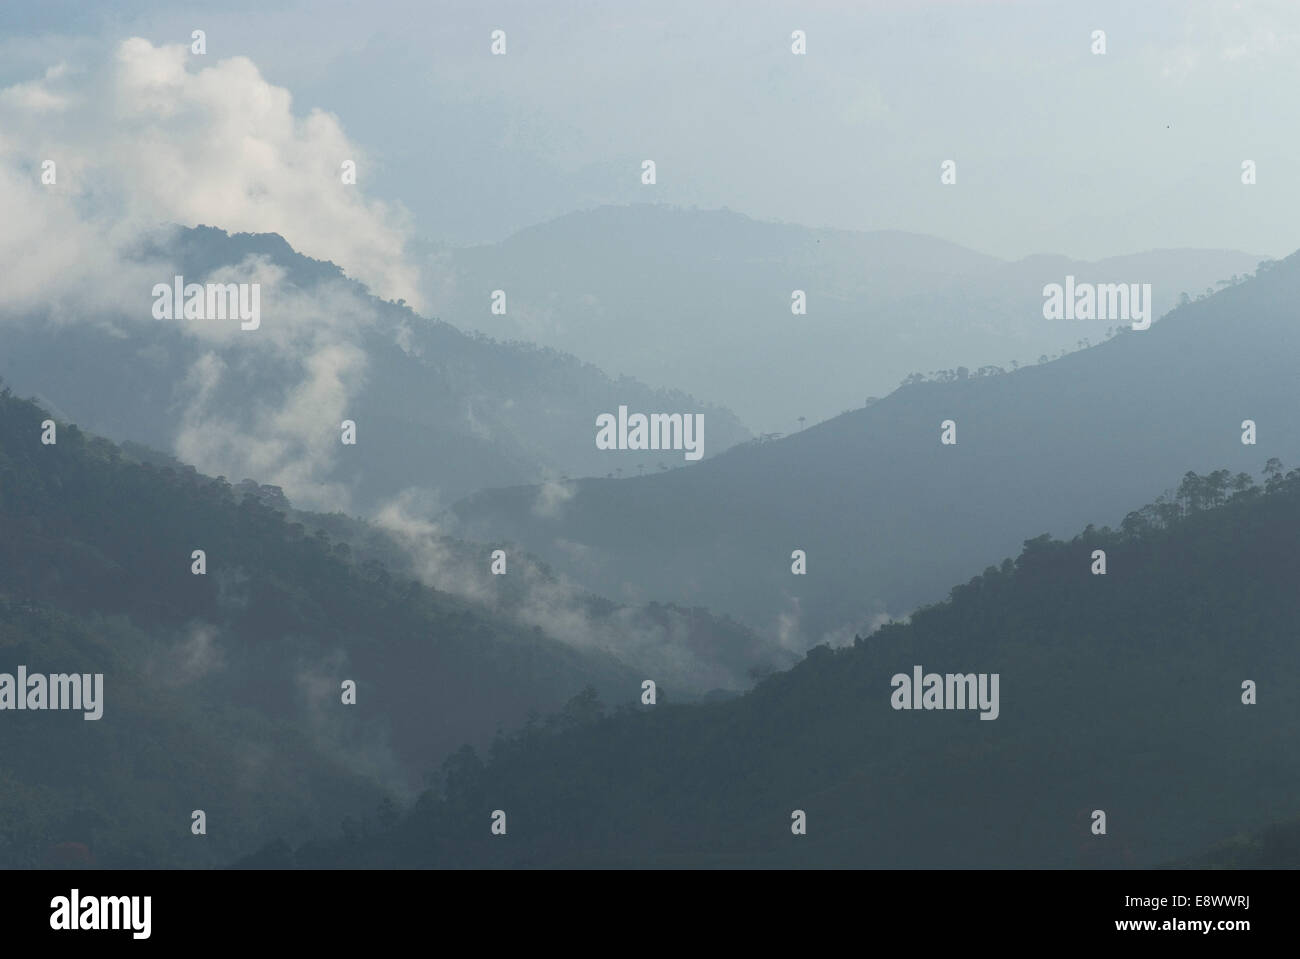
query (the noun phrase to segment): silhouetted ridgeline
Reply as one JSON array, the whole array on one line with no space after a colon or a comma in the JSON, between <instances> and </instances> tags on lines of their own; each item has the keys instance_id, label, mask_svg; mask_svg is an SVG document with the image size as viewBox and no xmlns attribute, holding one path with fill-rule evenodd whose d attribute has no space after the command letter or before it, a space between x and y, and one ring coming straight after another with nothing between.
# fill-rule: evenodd
<instances>
[{"instance_id":1,"label":"silhouetted ridgeline","mask_svg":"<svg viewBox=\"0 0 1300 959\"><path fill-rule=\"evenodd\" d=\"M1025 542L1023 552L951 591L950 598L839 650L817 647L795 669L771 676L743 697L718 704L604 709L593 692L574 700L560 717L495 741L485 757L466 747L443 766L439 784L403 815L358 827L345 839L268 846L243 865L358 866L741 866L1030 867L1148 866L1190 859L1231 835L1295 816L1300 801L1300 694L1293 679L1300 671L1300 566L1294 559L1300 524L1300 473L1269 462L1263 487L1227 472L1185 477L1176 493L1128 516L1119 530L1090 528L1066 543L1044 536ZM975 711L894 709L892 677L918 666L939 673L996 673L1001 677L998 717L982 722ZM1293 846L1270 841L1255 848L1255 862L1294 861ZM807 835L792 835L792 812L806 813ZM489 831L496 810L508 817L505 836ZM1097 810L1106 815L1106 835L1092 833Z\"/></svg>"}]
</instances>

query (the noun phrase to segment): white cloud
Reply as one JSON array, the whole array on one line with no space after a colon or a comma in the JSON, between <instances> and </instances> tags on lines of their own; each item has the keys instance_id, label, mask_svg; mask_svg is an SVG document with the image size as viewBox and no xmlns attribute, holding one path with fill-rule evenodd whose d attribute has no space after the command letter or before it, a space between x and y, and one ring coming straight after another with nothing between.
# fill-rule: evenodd
<instances>
[{"instance_id":1,"label":"white cloud","mask_svg":"<svg viewBox=\"0 0 1300 959\"><path fill-rule=\"evenodd\" d=\"M1224 64L1235 67L1268 68L1279 58L1293 59L1300 42L1300 7L1291 0L1241 0L1230 5L1214 1L1187 5L1181 40L1162 52L1161 75L1166 80L1183 81L1205 70L1218 82L1224 81L1217 68Z\"/></svg>"},{"instance_id":2,"label":"white cloud","mask_svg":"<svg viewBox=\"0 0 1300 959\"><path fill-rule=\"evenodd\" d=\"M340 424L348 418L350 401L363 387L368 359L358 339L372 315L343 289L328 287L310 296L281 287L274 320L266 320L256 334L240 332L236 323L203 327L205 336L235 338L225 351L208 350L192 364L185 382L185 408L174 446L177 457L206 473L227 475L232 481L246 477L283 488L298 507L346 510L351 505L348 488L326 480L342 450ZM238 387L241 361L253 362L269 357L288 372L282 392L265 408L227 408L222 400ZM254 272L268 289L277 290L273 271ZM237 273L217 279L238 282L247 278Z\"/></svg>"},{"instance_id":3,"label":"white cloud","mask_svg":"<svg viewBox=\"0 0 1300 959\"><path fill-rule=\"evenodd\" d=\"M533 506L533 512L540 517L553 519L558 517L564 504L573 498L576 491L573 485L565 482L548 479L540 487Z\"/></svg>"},{"instance_id":4,"label":"white cloud","mask_svg":"<svg viewBox=\"0 0 1300 959\"><path fill-rule=\"evenodd\" d=\"M420 305L418 269L403 255L410 225L404 211L365 196L366 154L346 137L337 118L319 109L295 116L289 91L265 81L255 64L244 56L213 60L193 55L185 45L155 46L143 38L122 41L113 54L72 69L59 63L41 78L0 89L0 175L20 190L18 197L1 200L29 219L4 218L0 249L25 246L42 257L70 237L75 245L85 239L66 221L71 207L81 224L103 234L129 227L132 233L166 223L215 225L232 232L276 232L305 255L333 261L380 296ZM39 164L54 158L60 171L56 189L39 185ZM345 159L358 163L358 185L343 185L340 174ZM0 302L13 296L11 276L0 287ZM20 224L39 228L35 237Z\"/></svg>"},{"instance_id":5,"label":"white cloud","mask_svg":"<svg viewBox=\"0 0 1300 959\"><path fill-rule=\"evenodd\" d=\"M66 64L61 63L49 68L40 80L18 83L0 91L0 104L6 108L31 113L46 113L62 111L70 107L73 101L69 95L56 92L51 86L51 81L58 81L68 72Z\"/></svg>"},{"instance_id":6,"label":"white cloud","mask_svg":"<svg viewBox=\"0 0 1300 959\"><path fill-rule=\"evenodd\" d=\"M84 47L31 80L0 89L0 263L0 318L40 317L43 322L150 323L153 284L172 279L173 264L140 256L143 246L168 250L167 231L180 226L212 225L231 232L276 232L305 255L331 260L380 295L418 305L419 271L404 256L406 221L403 212L365 198L366 155L345 136L336 118L318 110L295 117L289 92L266 81L249 59L193 57L186 45L161 46L133 37L113 49ZM254 258L208 275L208 282L260 283L262 324L256 333L242 332L237 323L185 323L185 334L202 341L177 398L183 413L172 451L202 471L279 485L303 507L346 509L349 490L325 479L340 452L338 426L364 381L367 363L361 337L376 324L375 310L343 283L329 283L305 293L285 284L282 269ZM273 367L279 393L252 408L228 402L249 371ZM358 162L359 186L341 184L338 169L345 158ZM42 184L42 163L55 162L56 183Z\"/></svg>"}]
</instances>

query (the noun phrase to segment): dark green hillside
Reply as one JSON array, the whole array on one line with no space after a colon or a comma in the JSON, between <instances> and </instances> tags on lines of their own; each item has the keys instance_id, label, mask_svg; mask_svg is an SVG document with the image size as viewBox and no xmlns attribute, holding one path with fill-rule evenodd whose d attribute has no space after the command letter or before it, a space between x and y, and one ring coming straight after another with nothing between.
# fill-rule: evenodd
<instances>
[{"instance_id":1,"label":"dark green hillside","mask_svg":"<svg viewBox=\"0 0 1300 959\"><path fill-rule=\"evenodd\" d=\"M1186 865L1191 867L1230 868L1300 868L1300 817L1272 824L1254 833L1239 835L1218 844L1205 855L1190 860Z\"/></svg>"},{"instance_id":2,"label":"dark green hillside","mask_svg":"<svg viewBox=\"0 0 1300 959\"><path fill-rule=\"evenodd\" d=\"M602 649L673 689L675 698L682 702L721 690L738 691L751 685L754 677L791 665L800 658L771 637L759 635L738 622L702 607L684 607L651 600L643 604L619 603L587 591L554 572L550 566L512 543L475 543L448 536L435 526L416 520L388 526L381 520L367 521L339 512L325 514L292 509L280 489L245 479L233 487L237 497L249 496L285 514L288 524L301 524L307 536L323 532L334 544L345 543L353 561L364 569L378 563L393 577L414 578L445 593L469 598L529 631L535 625L574 648ZM128 442L122 449L135 458L159 468L193 472L171 456ZM493 575L491 557L495 548L503 548L508 558L508 575Z\"/></svg>"},{"instance_id":3,"label":"dark green hillside","mask_svg":"<svg viewBox=\"0 0 1300 959\"><path fill-rule=\"evenodd\" d=\"M273 836L334 830L343 815L373 812L381 794L419 786L421 770L465 741L484 742L498 726L520 723L531 710L553 710L589 682L611 695L634 699L640 678L606 655L581 653L463 600L435 592L374 562L355 563L347 545L288 521L271 496L242 495L223 480L138 462L111 444L61 423L54 446L40 443L45 411L4 391L0 396L0 671L104 673L104 718L90 722L68 712L0 711L0 864L32 864L52 842L87 842L103 864L175 865L222 861ZM209 836L191 841L188 816L197 807L209 813ZM356 706L341 703L341 682L357 682ZM190 572L195 549L206 551L206 576Z\"/></svg>"},{"instance_id":4,"label":"dark green hillside","mask_svg":"<svg viewBox=\"0 0 1300 959\"><path fill-rule=\"evenodd\" d=\"M1261 487L1226 471L1185 478L1177 493L1126 517L1121 530L1089 529L1067 542L1044 536L1026 542L1022 553L951 591L950 598L839 650L816 647L801 664L727 703L604 711L592 696L572 702L563 718L496 741L484 760L467 748L444 766L441 788L424 796L399 823L349 842L311 843L295 853L299 865L551 865L993 867L1149 866L1188 858L1227 837L1295 814L1299 802L1300 652L1295 626L1300 620L1300 470L1284 475L1274 460ZM918 664L935 673L999 673L999 718L982 722L975 711L893 710L891 677ZM488 819L495 808L508 812L508 836L490 836ZM795 838L789 828L795 808L807 813L808 835ZM1107 835L1091 835L1091 813L1099 808L1107 815ZM1107 574L1091 573L1094 549L1106 550ZM1257 682L1257 705L1242 704L1245 680Z\"/></svg>"}]
</instances>

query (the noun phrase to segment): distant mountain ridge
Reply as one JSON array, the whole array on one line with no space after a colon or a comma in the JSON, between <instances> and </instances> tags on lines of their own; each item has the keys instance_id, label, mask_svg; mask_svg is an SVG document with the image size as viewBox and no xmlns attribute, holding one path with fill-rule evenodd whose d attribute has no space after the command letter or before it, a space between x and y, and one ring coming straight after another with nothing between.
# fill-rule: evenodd
<instances>
[{"instance_id":1,"label":"distant mountain ridge","mask_svg":"<svg viewBox=\"0 0 1300 959\"><path fill-rule=\"evenodd\" d=\"M623 404L649 411L701 413L707 418L706 457L752 435L732 414L673 390L650 387L628 378L611 379L593 366L550 349L492 341L373 297L335 265L300 256L278 235L227 234L217 228L176 229L139 249L140 260L168 265L155 280L171 285L174 271L188 282L262 282L262 328L250 333L208 321L152 320L147 284L134 304L105 303L101 314L59 321L50 316L5 317L0 373L20 395L39 393L94 433L168 450L216 475L252 476L309 497L306 506L336 506L366 514L410 489L444 503L483 487L657 467L643 454L596 449L596 417ZM342 418L357 423L356 457L339 445Z\"/></svg>"},{"instance_id":2,"label":"distant mountain ridge","mask_svg":"<svg viewBox=\"0 0 1300 959\"><path fill-rule=\"evenodd\" d=\"M1024 365L1105 338L1114 321L1049 322L1042 317L1043 287L1072 273L1089 282L1151 283L1156 317L1175 306L1182 291L1194 296L1221 280L1253 271L1263 257L1233 251L1165 249L1089 262L1047 254L1009 262L930 236L899 231L854 232L761 221L728 210L700 210L646 204L579 211L521 231L496 244L441 251L430 260L430 273L440 279L429 297L465 326L502 338L521 338L571 353L604 368L651 382L671 382L706 400L728 405L756 432L793 432L802 416L814 423L862 406L866 397L887 395L910 373L965 367ZM509 297L505 316L489 310L495 289ZM806 314L792 314L792 293L806 294Z\"/></svg>"},{"instance_id":3,"label":"distant mountain ridge","mask_svg":"<svg viewBox=\"0 0 1300 959\"><path fill-rule=\"evenodd\" d=\"M1057 534L1099 518L1117 522L1129 504L1157 496L1170 476L1225 464L1235 470L1258 471L1271 456L1292 464L1300 459L1300 421L1294 414L1295 357L1299 356L1300 255L1293 255L1239 284L1176 309L1145 332L1125 332L1098 346L1004 375L962 375L903 387L876 403L774 441L746 444L690 469L618 482L583 480L551 516L531 510L539 492L530 487L485 491L454 506L461 534L474 539L502 538L519 542L589 587L611 596L632 585L662 600L705 606L741 619L761 631L799 636L804 644L844 641L866 626L940 597L948 584L973 573L989 553L1009 552L1017 542L1046 530ZM792 575L794 550L805 550L807 575ZM1244 420L1257 423L1257 444L1242 444ZM955 422L956 445L941 443L942 423Z\"/></svg>"}]
</instances>

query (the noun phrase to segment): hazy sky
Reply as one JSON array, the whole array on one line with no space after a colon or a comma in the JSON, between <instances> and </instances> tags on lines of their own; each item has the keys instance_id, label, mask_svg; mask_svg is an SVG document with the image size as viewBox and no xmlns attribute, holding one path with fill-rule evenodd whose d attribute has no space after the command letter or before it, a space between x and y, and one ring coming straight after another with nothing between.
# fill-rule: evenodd
<instances>
[{"instance_id":1,"label":"hazy sky","mask_svg":"<svg viewBox=\"0 0 1300 959\"><path fill-rule=\"evenodd\" d=\"M268 84L288 90L294 117L323 109L365 154L358 173L366 196L412 215L404 234L460 244L495 240L531 223L602 203L654 202L730 208L758 218L861 230L898 229L934 234L1004 258L1050 251L1091 258L1160 247L1219 247L1286 255L1299 245L1293 225L1300 210L1300 3L1295 0L1130 0L1077 3L912 0L796 3L644 2L258 2L209 5L147 0L96 5L50 1L0 11L0 88L38 80L52 67L104 60L134 35L160 46L189 43L191 29L207 31L206 68L227 57L247 56ZM658 185L639 184L641 160L657 161ZM940 185L940 163L957 161L957 185ZM1258 163L1258 185L1241 185L1242 160ZM507 55L488 52L493 29L506 30ZM806 30L808 55L792 55L790 34ZM1107 54L1090 52L1095 29L1106 31Z\"/></svg>"}]
</instances>

